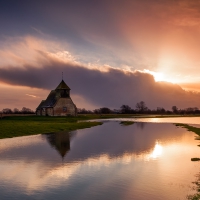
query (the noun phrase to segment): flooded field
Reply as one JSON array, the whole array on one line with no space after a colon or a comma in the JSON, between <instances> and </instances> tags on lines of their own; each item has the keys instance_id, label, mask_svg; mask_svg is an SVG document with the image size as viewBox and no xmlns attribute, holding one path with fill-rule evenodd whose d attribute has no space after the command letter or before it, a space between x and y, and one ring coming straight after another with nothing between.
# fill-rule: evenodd
<instances>
[{"instance_id":1,"label":"flooded field","mask_svg":"<svg viewBox=\"0 0 200 200\"><path fill-rule=\"evenodd\" d=\"M162 117L164 118L160 117L156 118L157 117L138 118L134 118L135 117L131 118L120 118L106 119L98 120L101 121L131 121L138 122L155 123L181 123L188 124L199 125L200 127L200 117ZM95 120L89 120L92 121L97 121Z\"/></svg>"},{"instance_id":2,"label":"flooded field","mask_svg":"<svg viewBox=\"0 0 200 200\"><path fill-rule=\"evenodd\" d=\"M199 152L198 141L194 140L195 134L184 129L169 123L152 123L138 122L128 126L123 126L115 121L109 121L100 126L68 133L64 132L41 135L21 137L0 140L0 189L1 199L86 199L104 200L109 199L130 199L145 200L150 199L159 200L186 199L187 195L195 193L193 184L200 169L198 162L191 162L191 157L199 157Z\"/></svg>"}]
</instances>

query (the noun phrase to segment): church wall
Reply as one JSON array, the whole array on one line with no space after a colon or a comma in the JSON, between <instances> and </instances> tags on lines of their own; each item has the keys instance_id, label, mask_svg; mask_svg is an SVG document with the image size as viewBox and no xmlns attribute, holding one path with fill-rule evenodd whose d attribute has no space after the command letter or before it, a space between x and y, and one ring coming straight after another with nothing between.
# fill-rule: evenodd
<instances>
[{"instance_id":1,"label":"church wall","mask_svg":"<svg viewBox=\"0 0 200 200\"><path fill-rule=\"evenodd\" d=\"M46 108L42 108L41 116L42 114L42 116L46 116Z\"/></svg>"},{"instance_id":2,"label":"church wall","mask_svg":"<svg viewBox=\"0 0 200 200\"><path fill-rule=\"evenodd\" d=\"M53 116L54 115L53 110L53 108L46 108L46 114L49 116Z\"/></svg>"},{"instance_id":3,"label":"church wall","mask_svg":"<svg viewBox=\"0 0 200 200\"><path fill-rule=\"evenodd\" d=\"M54 116L64 116L71 115L76 116L77 114L76 108L71 99L72 98L60 98L57 102L55 106L54 107Z\"/></svg>"},{"instance_id":4,"label":"church wall","mask_svg":"<svg viewBox=\"0 0 200 200\"><path fill-rule=\"evenodd\" d=\"M41 110L39 108L36 112L36 115L41 115Z\"/></svg>"}]
</instances>

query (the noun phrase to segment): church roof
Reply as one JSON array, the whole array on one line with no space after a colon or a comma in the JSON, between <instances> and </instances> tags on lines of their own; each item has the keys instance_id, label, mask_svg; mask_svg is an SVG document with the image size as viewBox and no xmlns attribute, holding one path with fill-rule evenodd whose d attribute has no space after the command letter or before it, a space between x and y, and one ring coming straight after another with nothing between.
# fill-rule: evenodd
<instances>
[{"instance_id":1,"label":"church roof","mask_svg":"<svg viewBox=\"0 0 200 200\"><path fill-rule=\"evenodd\" d=\"M42 100L38 107L36 108L38 109L42 108L44 106L45 102L45 100Z\"/></svg>"},{"instance_id":2,"label":"church roof","mask_svg":"<svg viewBox=\"0 0 200 200\"><path fill-rule=\"evenodd\" d=\"M57 86L56 90L59 89L66 89L70 90L70 89L64 81L62 80L58 86Z\"/></svg>"},{"instance_id":3,"label":"church roof","mask_svg":"<svg viewBox=\"0 0 200 200\"><path fill-rule=\"evenodd\" d=\"M53 107L53 106L60 97L60 95L54 90L52 90L45 101L44 99L40 104L37 109L48 107Z\"/></svg>"},{"instance_id":4,"label":"church roof","mask_svg":"<svg viewBox=\"0 0 200 200\"><path fill-rule=\"evenodd\" d=\"M56 102L59 97L56 92L55 90L52 90L45 101L45 106L48 107L52 107Z\"/></svg>"}]
</instances>

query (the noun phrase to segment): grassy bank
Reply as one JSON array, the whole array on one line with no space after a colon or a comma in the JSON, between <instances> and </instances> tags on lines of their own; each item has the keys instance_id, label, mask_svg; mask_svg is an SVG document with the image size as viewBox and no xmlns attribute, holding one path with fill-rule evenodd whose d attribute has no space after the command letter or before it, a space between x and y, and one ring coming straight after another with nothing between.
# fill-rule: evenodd
<instances>
[{"instance_id":1,"label":"grassy bank","mask_svg":"<svg viewBox=\"0 0 200 200\"><path fill-rule=\"evenodd\" d=\"M64 131L69 131L86 128L90 128L90 127L102 124L101 122L78 122L81 118L69 117L50 117L30 116L25 116L21 117L17 116L19 117L6 117L0 120L0 139L4 138L8 138L20 136L24 136L38 134L53 132Z\"/></svg>"},{"instance_id":2,"label":"grassy bank","mask_svg":"<svg viewBox=\"0 0 200 200\"><path fill-rule=\"evenodd\" d=\"M174 125L178 126L188 129L186 130L196 133L199 137L200 135L200 128L198 128L185 124L178 123ZM198 137L197 136L197 138L198 138Z\"/></svg>"}]
</instances>

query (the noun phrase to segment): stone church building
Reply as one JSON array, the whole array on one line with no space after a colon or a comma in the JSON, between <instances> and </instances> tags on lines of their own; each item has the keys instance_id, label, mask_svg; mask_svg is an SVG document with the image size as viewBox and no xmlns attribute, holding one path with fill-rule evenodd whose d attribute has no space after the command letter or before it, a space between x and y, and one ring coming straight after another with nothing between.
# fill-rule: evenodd
<instances>
[{"instance_id":1,"label":"stone church building","mask_svg":"<svg viewBox=\"0 0 200 200\"><path fill-rule=\"evenodd\" d=\"M55 90L52 90L48 96L46 100L42 100L42 101L39 105L36 110L36 115L49 116L65 116L69 115L76 116L77 114L77 110L76 106L73 102L70 96L70 90L71 90L63 80L62 80Z\"/></svg>"}]
</instances>

